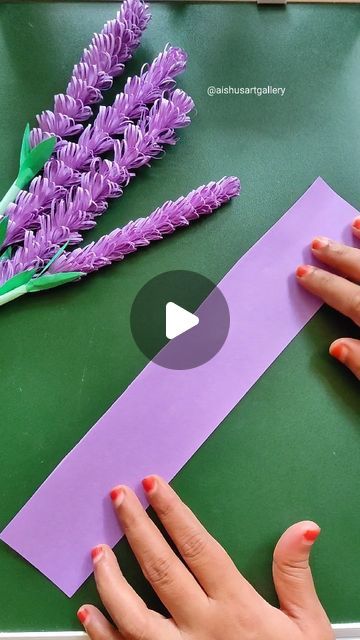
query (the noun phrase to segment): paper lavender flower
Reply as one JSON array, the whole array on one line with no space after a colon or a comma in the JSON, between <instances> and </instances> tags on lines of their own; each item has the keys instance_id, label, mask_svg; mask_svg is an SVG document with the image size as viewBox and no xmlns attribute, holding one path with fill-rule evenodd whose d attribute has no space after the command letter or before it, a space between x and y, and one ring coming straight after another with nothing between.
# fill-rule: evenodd
<instances>
[{"instance_id":1,"label":"paper lavender flower","mask_svg":"<svg viewBox=\"0 0 360 640\"><path fill-rule=\"evenodd\" d=\"M122 133L131 120L136 119L147 112L146 105L161 96L165 90L170 90L175 82L173 78L185 69L187 57L183 49L167 46L149 66L143 66L140 75L128 79L123 92L117 95L113 105L108 107L101 107L93 125L86 128L77 143L64 142L57 151L56 158L51 159L45 166L43 176L35 178L30 184L28 192L22 191L14 204L9 205L7 212L9 220L4 246L21 241L27 228L36 228L40 223L39 216L49 210L54 202L64 197L68 188L75 184L83 183L90 179L80 172L88 167L97 155L109 150L114 144L113 135Z\"/></svg>"},{"instance_id":2,"label":"paper lavender flower","mask_svg":"<svg viewBox=\"0 0 360 640\"><path fill-rule=\"evenodd\" d=\"M163 152L164 144L176 144L175 129L186 126L191 122L187 114L193 109L193 100L181 90L176 89L168 99L159 98L150 109L143 113L137 125L128 125L125 130L123 140L115 140L114 161L96 159L89 173L83 175L81 184L70 191L66 199L54 202L50 215L40 216L40 229L36 232L26 230L23 245L18 248L12 258L0 261L0 285L17 274L29 268L40 267L56 253L61 245L69 241L73 244L81 242L80 230L91 228L95 223L94 218L106 208L106 198L122 195L122 189L134 174L134 170L149 163L151 159Z\"/></svg>"},{"instance_id":3,"label":"paper lavender flower","mask_svg":"<svg viewBox=\"0 0 360 640\"><path fill-rule=\"evenodd\" d=\"M85 247L65 253L67 246L82 241L80 232L95 226L95 218L106 210L108 198L119 197L139 167L147 165L164 151L164 145L176 143L175 129L183 127L190 123L189 113L194 106L191 98L174 87L174 77L184 69L187 55L180 49L167 46L151 65L143 67L139 76L128 79L123 91L110 107L101 107L93 123L84 128L82 123L93 114L90 105L101 101L101 91L110 88L114 77L123 71L124 64L131 56L149 19L148 9L142 0L125 0L115 20L107 23L99 35L95 35L79 64L74 67L73 75L65 93L55 96L54 111L46 111L37 116L39 127L30 132L26 127L22 145L19 176L1 201L0 248L8 247L0 256L0 306L24 294L55 287L79 278L125 256L204 215L208 214L240 192L239 179L232 177L210 183L173 202L169 201L148 216L129 223ZM53 150L56 142L55 155L45 164L43 176L32 179L28 192L20 192L37 173ZM111 149L114 153L113 160L101 159L101 155ZM23 246L18 247L12 257L11 244L23 240ZM79 136L77 142L65 141L65 136ZM15 204L9 204L18 193ZM123 133L122 140L113 138Z\"/></svg>"},{"instance_id":4,"label":"paper lavender flower","mask_svg":"<svg viewBox=\"0 0 360 640\"><path fill-rule=\"evenodd\" d=\"M72 76L65 93L56 95L54 101L54 110L43 111L37 118L39 127L32 130L30 140L32 146L36 145L48 134L55 134L61 138L78 134L82 131L83 126L77 123L88 120L92 114L90 105L99 102L102 98L102 91L109 89L112 85L114 77L120 75L124 68L124 63L129 60L140 42L140 38L148 23L150 16L147 5L141 0L124 0L116 18L106 23L99 34L95 34L88 48L84 52L80 62L74 66Z\"/></svg>"},{"instance_id":5,"label":"paper lavender flower","mask_svg":"<svg viewBox=\"0 0 360 640\"><path fill-rule=\"evenodd\" d=\"M31 293L58 286L82 277L87 273L108 265L112 262L122 260L126 255L135 251L139 248L148 245L153 241L160 240L164 235L173 233L178 227L183 227L203 215L208 215L240 192L240 183L237 177L225 177L217 182L213 182L194 190L189 194L174 201L168 201L145 218L140 218L134 222L130 222L122 229L117 229L84 248L79 248L67 254L63 253L55 258L38 276L35 268L23 271L14 276L0 288L0 306L27 293Z\"/></svg>"},{"instance_id":6,"label":"paper lavender flower","mask_svg":"<svg viewBox=\"0 0 360 640\"><path fill-rule=\"evenodd\" d=\"M135 252L138 248L148 245L154 241L162 239L164 235L173 233L177 228L189 225L190 222L204 215L208 215L229 200L240 193L240 183L237 177L225 177L217 182L211 182L192 191L187 196L183 196L174 201L168 201L151 213L148 217L129 222L124 228L115 230L83 248L78 248L70 252L62 254L49 268L50 273L61 273L69 271L76 271L86 273L97 270L113 262L122 260L127 254Z\"/></svg>"}]
</instances>

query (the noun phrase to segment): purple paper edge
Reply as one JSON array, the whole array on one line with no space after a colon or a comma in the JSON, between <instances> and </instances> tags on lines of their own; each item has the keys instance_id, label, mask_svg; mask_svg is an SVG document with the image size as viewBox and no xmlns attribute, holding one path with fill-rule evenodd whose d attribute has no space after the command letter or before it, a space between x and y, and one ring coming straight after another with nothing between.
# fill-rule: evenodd
<instances>
[{"instance_id":1,"label":"purple paper edge","mask_svg":"<svg viewBox=\"0 0 360 640\"><path fill-rule=\"evenodd\" d=\"M266 231L243 255L224 276L224 278L230 274L256 245L263 240L281 223L292 213L293 208L299 205L303 199L307 196L309 191L318 184L330 190L343 201L356 211L355 207L346 201L319 176L308 188L279 219L279 220ZM119 397L96 422L89 430L66 455L23 506L15 515L1 533L0 538L3 541L16 551L16 546L6 541L6 530L18 516L22 510L37 494L52 475L58 471L66 460L81 442L87 438L89 432L97 425L99 421L104 419L111 410L113 406L119 399ZM304 323L288 342L285 345L274 359L269 364L262 374L257 379L258 381L271 366L314 316L322 305L322 301L318 301L313 310ZM192 453L191 457L214 432L216 429L235 407L237 403L230 410L226 412L218 424L196 448ZM71 597L92 573L91 569L84 579L76 588L68 590L57 585L67 596ZM148 367L154 365L150 362L127 387L121 395L127 392ZM171 477L166 477L166 481L172 479L183 467L190 458L187 458L181 467L171 473ZM50 581L54 583L54 579L47 574L46 571L38 569L35 565L31 565L38 571L47 577ZM25 558L32 564L32 561L27 558L20 550L19 553ZM120 540L123 536L121 534L114 544ZM143 505L149 504L142 498ZM240 399L239 402L247 394L248 390Z\"/></svg>"}]
</instances>

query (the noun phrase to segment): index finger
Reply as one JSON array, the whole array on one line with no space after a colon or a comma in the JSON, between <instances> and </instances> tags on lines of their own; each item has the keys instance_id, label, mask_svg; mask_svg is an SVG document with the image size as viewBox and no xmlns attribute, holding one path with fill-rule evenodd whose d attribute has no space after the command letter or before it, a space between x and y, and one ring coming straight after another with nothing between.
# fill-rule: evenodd
<instances>
[{"instance_id":1,"label":"index finger","mask_svg":"<svg viewBox=\"0 0 360 640\"><path fill-rule=\"evenodd\" d=\"M159 530L143 508L134 492L124 485L113 488L111 496L124 533L136 557L145 576L177 624L184 625L194 616L194 612L207 612L208 598L192 575L171 548Z\"/></svg>"},{"instance_id":2,"label":"index finger","mask_svg":"<svg viewBox=\"0 0 360 640\"><path fill-rule=\"evenodd\" d=\"M305 289L321 298L324 302L351 319L360 326L360 287L353 283L341 277L310 265L300 265L296 272L297 280Z\"/></svg>"},{"instance_id":3,"label":"index finger","mask_svg":"<svg viewBox=\"0 0 360 640\"><path fill-rule=\"evenodd\" d=\"M148 499L179 551L182 557L209 597L234 596L244 599L248 605L253 602L258 603L260 596L240 573L227 553L203 526L193 513L181 500L172 488L160 476L151 476L143 480L143 485Z\"/></svg>"}]
</instances>

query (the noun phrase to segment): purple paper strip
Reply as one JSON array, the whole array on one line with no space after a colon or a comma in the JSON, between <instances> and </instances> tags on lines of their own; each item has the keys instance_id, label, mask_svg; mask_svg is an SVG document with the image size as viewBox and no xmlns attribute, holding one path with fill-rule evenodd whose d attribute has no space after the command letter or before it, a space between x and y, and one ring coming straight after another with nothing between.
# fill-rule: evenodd
<instances>
[{"instance_id":1,"label":"purple paper strip","mask_svg":"<svg viewBox=\"0 0 360 640\"><path fill-rule=\"evenodd\" d=\"M108 495L109 488L119 483L125 483L135 489L145 506L146 502L140 489L139 480L148 474L157 473L169 480L177 473L321 306L321 302L304 292L295 281L294 270L298 263L312 261L308 247L310 239L318 234L326 235L353 245L349 224L358 212L333 191L320 177L296 203L235 265L218 285L229 304L231 322L228 338L220 351L212 360L198 368L187 370L169 370L150 363L72 451L65 458L4 530L0 537L42 572L70 597L92 572L89 550L99 543L116 544L121 535Z\"/></svg>"}]
</instances>

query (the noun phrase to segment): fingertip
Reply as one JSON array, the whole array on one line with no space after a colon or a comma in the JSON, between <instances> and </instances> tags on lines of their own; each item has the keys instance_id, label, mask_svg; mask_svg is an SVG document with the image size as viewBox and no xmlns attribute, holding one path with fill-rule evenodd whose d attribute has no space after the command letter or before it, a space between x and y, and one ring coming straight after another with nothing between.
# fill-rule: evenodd
<instances>
[{"instance_id":1,"label":"fingertip","mask_svg":"<svg viewBox=\"0 0 360 640\"><path fill-rule=\"evenodd\" d=\"M145 492L148 493L153 493L156 489L161 488L171 488L168 482L161 476L157 474L150 474L142 479L141 483Z\"/></svg>"},{"instance_id":2,"label":"fingertip","mask_svg":"<svg viewBox=\"0 0 360 640\"><path fill-rule=\"evenodd\" d=\"M299 265L296 270L296 275L298 279L300 279L310 274L313 268L311 265Z\"/></svg>"},{"instance_id":3,"label":"fingertip","mask_svg":"<svg viewBox=\"0 0 360 640\"><path fill-rule=\"evenodd\" d=\"M343 340L344 339L340 339L335 341L330 345L329 350L329 354L340 362L345 363L347 359L349 353L349 349L347 345Z\"/></svg>"},{"instance_id":4,"label":"fingertip","mask_svg":"<svg viewBox=\"0 0 360 640\"><path fill-rule=\"evenodd\" d=\"M359 239L360 237L360 217L358 217L354 219L352 223L352 230L355 236L356 235Z\"/></svg>"},{"instance_id":5,"label":"fingertip","mask_svg":"<svg viewBox=\"0 0 360 640\"><path fill-rule=\"evenodd\" d=\"M109 557L109 554L113 554L113 552L110 546L106 544L99 544L101 545L97 545L90 550L90 554L94 565L96 566L98 562L104 558Z\"/></svg>"},{"instance_id":6,"label":"fingertip","mask_svg":"<svg viewBox=\"0 0 360 640\"><path fill-rule=\"evenodd\" d=\"M159 478L158 478L154 475L149 475L142 479L142 485L144 490L146 494L149 494L153 492L156 488Z\"/></svg>"},{"instance_id":7,"label":"fingertip","mask_svg":"<svg viewBox=\"0 0 360 640\"><path fill-rule=\"evenodd\" d=\"M312 250L316 252L325 249L329 246L329 239L320 235L312 240L311 246Z\"/></svg>"},{"instance_id":8,"label":"fingertip","mask_svg":"<svg viewBox=\"0 0 360 640\"><path fill-rule=\"evenodd\" d=\"M312 543L316 541L319 536L321 532L321 530L319 529L307 529L303 535L305 541L308 542Z\"/></svg>"},{"instance_id":9,"label":"fingertip","mask_svg":"<svg viewBox=\"0 0 360 640\"><path fill-rule=\"evenodd\" d=\"M313 522L309 527L308 525L306 529L303 533L303 539L306 543L310 543L312 545L318 538L321 532L321 528L315 523Z\"/></svg>"},{"instance_id":10,"label":"fingertip","mask_svg":"<svg viewBox=\"0 0 360 640\"><path fill-rule=\"evenodd\" d=\"M83 626L85 626L88 621L90 615L90 611L89 610L85 605L82 605L78 610L76 614L78 619Z\"/></svg>"},{"instance_id":11,"label":"fingertip","mask_svg":"<svg viewBox=\"0 0 360 640\"><path fill-rule=\"evenodd\" d=\"M309 558L313 544L321 532L319 525L313 521L307 520L296 523L287 529L281 537L274 551L273 573L275 586L282 609L288 612L289 616L299 618L299 610L302 616L311 614L317 618L322 614L323 610L317 596L309 562Z\"/></svg>"},{"instance_id":12,"label":"fingertip","mask_svg":"<svg viewBox=\"0 0 360 640\"><path fill-rule=\"evenodd\" d=\"M120 485L116 485L113 489L112 488L109 494L113 504L116 508L120 506L122 503L125 497L124 487Z\"/></svg>"},{"instance_id":13,"label":"fingertip","mask_svg":"<svg viewBox=\"0 0 360 640\"><path fill-rule=\"evenodd\" d=\"M288 553L293 551L295 552L304 547L304 543L306 547L310 541L312 545L320 534L321 530L318 524L313 521L302 521L292 525L284 532L276 546L274 554L278 554L284 552Z\"/></svg>"},{"instance_id":14,"label":"fingertip","mask_svg":"<svg viewBox=\"0 0 360 640\"><path fill-rule=\"evenodd\" d=\"M79 608L76 615L78 619L83 626L89 638L93 640L120 640L120 636L109 621L105 617L99 609L93 605L89 604L85 604Z\"/></svg>"},{"instance_id":15,"label":"fingertip","mask_svg":"<svg viewBox=\"0 0 360 640\"><path fill-rule=\"evenodd\" d=\"M98 545L94 547L93 547L90 552L93 563L96 564L102 557L104 553L104 546L102 545Z\"/></svg>"}]
</instances>

